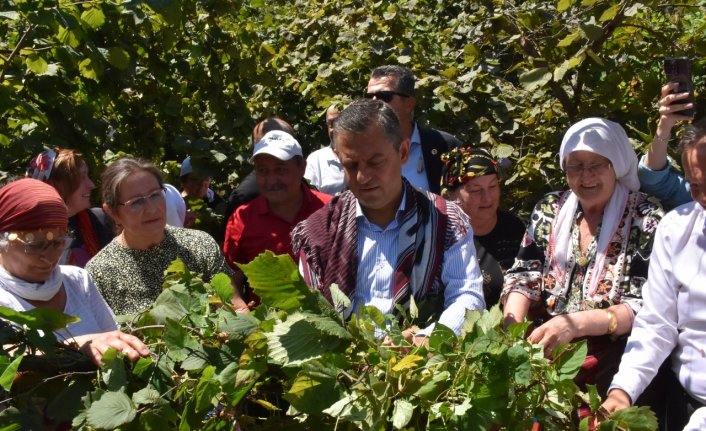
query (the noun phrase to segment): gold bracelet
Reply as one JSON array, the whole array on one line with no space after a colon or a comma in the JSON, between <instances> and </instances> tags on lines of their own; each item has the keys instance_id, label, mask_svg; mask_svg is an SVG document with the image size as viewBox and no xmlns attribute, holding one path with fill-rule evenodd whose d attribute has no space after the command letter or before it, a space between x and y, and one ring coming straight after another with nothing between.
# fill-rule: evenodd
<instances>
[{"instance_id":1,"label":"gold bracelet","mask_svg":"<svg viewBox=\"0 0 706 431\"><path fill-rule=\"evenodd\" d=\"M607 329L606 334L609 335L613 334L617 329L618 324L616 315L615 314L612 310L608 309L604 309L603 311L607 314L609 320Z\"/></svg>"}]
</instances>

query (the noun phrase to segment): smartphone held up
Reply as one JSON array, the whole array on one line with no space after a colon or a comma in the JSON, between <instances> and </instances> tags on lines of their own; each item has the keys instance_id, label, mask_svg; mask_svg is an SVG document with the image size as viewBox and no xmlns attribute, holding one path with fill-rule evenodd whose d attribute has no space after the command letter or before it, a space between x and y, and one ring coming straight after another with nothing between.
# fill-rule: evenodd
<instances>
[{"instance_id":1,"label":"smartphone held up","mask_svg":"<svg viewBox=\"0 0 706 431\"><path fill-rule=\"evenodd\" d=\"M664 63L664 69L668 82L674 82L678 83L678 87L672 91L672 94L689 93L689 97L672 102L676 104L683 104L694 103L694 89L691 70L691 64L688 58L679 57L675 58L665 58ZM679 112L680 115L693 118L695 113L693 107Z\"/></svg>"}]
</instances>

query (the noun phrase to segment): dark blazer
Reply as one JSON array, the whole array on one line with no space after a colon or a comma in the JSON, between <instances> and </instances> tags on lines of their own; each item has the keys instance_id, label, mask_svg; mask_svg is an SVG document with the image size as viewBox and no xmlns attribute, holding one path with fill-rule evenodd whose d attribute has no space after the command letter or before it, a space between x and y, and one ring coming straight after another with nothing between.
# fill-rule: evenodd
<instances>
[{"instance_id":1,"label":"dark blazer","mask_svg":"<svg viewBox=\"0 0 706 431\"><path fill-rule=\"evenodd\" d=\"M440 193L440 186L443 164L440 158L441 154L449 151L453 148L463 146L462 142L454 136L446 132L424 127L417 125L419 132L425 168L429 185L430 191L436 194Z\"/></svg>"}]
</instances>

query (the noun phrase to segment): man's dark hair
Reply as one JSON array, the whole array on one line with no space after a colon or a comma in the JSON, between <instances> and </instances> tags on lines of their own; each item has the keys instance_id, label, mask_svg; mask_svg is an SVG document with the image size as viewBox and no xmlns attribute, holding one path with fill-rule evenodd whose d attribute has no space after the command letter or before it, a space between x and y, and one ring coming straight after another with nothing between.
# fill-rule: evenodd
<instances>
[{"instance_id":1,"label":"man's dark hair","mask_svg":"<svg viewBox=\"0 0 706 431\"><path fill-rule=\"evenodd\" d=\"M375 124L379 125L382 129L387 139L393 146L395 150L399 150L403 138L398 117L389 105L381 100L367 99L360 99L355 101L340 113L333 126L333 141L336 142L337 136L343 133L360 134L364 133L369 127Z\"/></svg>"},{"instance_id":2,"label":"man's dark hair","mask_svg":"<svg viewBox=\"0 0 706 431\"><path fill-rule=\"evenodd\" d=\"M405 67L397 65L384 65L376 68L372 71L371 76L372 79L379 79L385 77L393 77L395 81L395 91L411 96L415 96L415 78L411 70Z\"/></svg>"},{"instance_id":3,"label":"man's dark hair","mask_svg":"<svg viewBox=\"0 0 706 431\"><path fill-rule=\"evenodd\" d=\"M683 157L685 151L693 149L698 145L706 143L706 118L694 123L686 129L679 143L679 149Z\"/></svg>"}]
</instances>

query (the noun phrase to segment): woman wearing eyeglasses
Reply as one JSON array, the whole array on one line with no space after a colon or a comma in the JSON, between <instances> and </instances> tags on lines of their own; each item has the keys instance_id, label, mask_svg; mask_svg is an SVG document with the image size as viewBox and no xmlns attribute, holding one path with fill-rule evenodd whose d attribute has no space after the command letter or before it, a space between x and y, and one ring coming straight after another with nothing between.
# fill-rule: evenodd
<instances>
[{"instance_id":1,"label":"woman wearing eyeglasses","mask_svg":"<svg viewBox=\"0 0 706 431\"><path fill-rule=\"evenodd\" d=\"M637 157L622 127L616 123L600 118L589 118L572 125L564 136L559 153L561 166L566 175L569 191L548 194L535 206L529 226L514 265L506 274L502 300L506 323L521 322L527 317L537 320L528 340L543 345L548 355L560 345L584 337L588 338L589 356L577 378L577 384L595 383L603 397L616 370L624 347L625 335L631 331L633 318L642 306L641 290L646 278L650 254L656 227L663 214L661 207L638 191Z\"/></svg>"},{"instance_id":2,"label":"woman wearing eyeglasses","mask_svg":"<svg viewBox=\"0 0 706 431\"><path fill-rule=\"evenodd\" d=\"M132 158L122 158L110 164L101 177L102 183L103 208L120 230L119 235L90 261L86 267L108 303L117 314L129 314L148 310L161 291L165 271L175 259L180 258L190 271L202 274L206 282L221 271L232 277L233 271L227 264L215 240L204 232L166 225L166 205L163 190L164 184L159 170L150 162ZM232 303L237 311L247 312L247 307L237 293Z\"/></svg>"},{"instance_id":3,"label":"woman wearing eyeglasses","mask_svg":"<svg viewBox=\"0 0 706 431\"><path fill-rule=\"evenodd\" d=\"M53 150L47 150L31 160L26 176L46 182L55 188L66 204L69 217L69 227L73 233L74 237L61 262L82 267L103 247L113 239L113 227L101 208L91 208L90 195L95 186L88 174L88 166L81 154L74 150L57 148Z\"/></svg>"},{"instance_id":4,"label":"woman wearing eyeglasses","mask_svg":"<svg viewBox=\"0 0 706 431\"><path fill-rule=\"evenodd\" d=\"M98 291L85 270L74 266L66 266L57 264L70 238L66 205L53 187L33 179L21 179L0 188L0 305L19 311L41 308L57 310L69 315L77 316L81 319L56 332L58 338L67 342L76 342L95 363L100 364L103 353L112 347L125 353L134 360L149 353L147 347L136 337L120 332L112 312Z\"/></svg>"}]
</instances>

